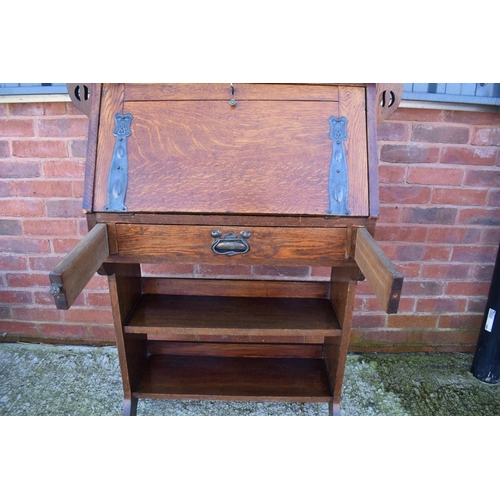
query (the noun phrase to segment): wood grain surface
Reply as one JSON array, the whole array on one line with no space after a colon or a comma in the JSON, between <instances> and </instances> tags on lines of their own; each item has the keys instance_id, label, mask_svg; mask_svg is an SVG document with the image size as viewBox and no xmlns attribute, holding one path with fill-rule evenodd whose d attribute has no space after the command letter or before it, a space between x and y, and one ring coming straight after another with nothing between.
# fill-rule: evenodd
<instances>
[{"instance_id":1,"label":"wood grain surface","mask_svg":"<svg viewBox=\"0 0 500 500\"><path fill-rule=\"evenodd\" d=\"M243 101L233 108L226 102L176 102L165 103L126 103L126 110L134 116L134 132L130 138L129 155L130 172L127 205L130 211L148 212L163 211L173 212L325 214L329 207L328 188L328 176L331 153L328 117L338 113L338 103L255 101Z\"/></svg>"},{"instance_id":2,"label":"wood grain surface","mask_svg":"<svg viewBox=\"0 0 500 500\"><path fill-rule=\"evenodd\" d=\"M188 296L180 295L155 295L143 295L124 327L124 331L130 333L172 333L179 334L196 332L197 335L270 335L275 336L304 335L310 332L323 335L340 335L340 328L329 299L305 299L281 298Z\"/></svg>"},{"instance_id":3,"label":"wood grain surface","mask_svg":"<svg viewBox=\"0 0 500 500\"><path fill-rule=\"evenodd\" d=\"M180 399L207 399L222 400L226 399L264 401L268 400L279 401L307 401L330 402L331 395L324 362L319 359L258 358L166 356L150 356L144 371L133 393L135 397L169 398Z\"/></svg>"},{"instance_id":4,"label":"wood grain surface","mask_svg":"<svg viewBox=\"0 0 500 500\"><path fill-rule=\"evenodd\" d=\"M368 206L368 170L367 147L366 120L365 88L361 87L339 87L339 116L345 116L348 120L347 128L348 138L345 142L346 158L348 169L349 185L348 208L350 212L350 216L365 215L369 215Z\"/></svg>"},{"instance_id":5,"label":"wood grain surface","mask_svg":"<svg viewBox=\"0 0 500 500\"><path fill-rule=\"evenodd\" d=\"M376 85L377 99L377 125L388 119L393 112L397 109L401 101L403 92L404 84L398 83L380 83Z\"/></svg>"},{"instance_id":6,"label":"wood grain surface","mask_svg":"<svg viewBox=\"0 0 500 500\"><path fill-rule=\"evenodd\" d=\"M96 167L94 179L94 199L93 208L94 212L102 211L107 202L108 179L116 138L113 134L115 126L115 114L123 112L124 96L124 88L123 84L103 84L102 89L102 101L99 119L99 124L97 150Z\"/></svg>"},{"instance_id":7,"label":"wood grain surface","mask_svg":"<svg viewBox=\"0 0 500 500\"><path fill-rule=\"evenodd\" d=\"M235 279L227 280L215 279L163 278L143 277L142 282L142 291L146 294L194 295L250 297L313 298L329 298L329 283L325 282L288 281L268 280L241 280Z\"/></svg>"},{"instance_id":8,"label":"wood grain surface","mask_svg":"<svg viewBox=\"0 0 500 500\"><path fill-rule=\"evenodd\" d=\"M208 213L198 214L156 213L114 213L103 212L92 214L95 218L95 222L140 224L189 225L209 225L214 227L223 226L236 226L241 225L245 226L288 227L322 227L326 228L343 227L368 227L372 229L375 224L375 220L366 217L312 216L303 216L241 215L235 216L230 214L224 215L216 215Z\"/></svg>"},{"instance_id":9,"label":"wood grain surface","mask_svg":"<svg viewBox=\"0 0 500 500\"><path fill-rule=\"evenodd\" d=\"M160 341L148 341L148 350L149 354L192 356L229 357L248 357L271 358L297 358L323 359L323 344L292 344L252 343L240 343L190 342Z\"/></svg>"},{"instance_id":10,"label":"wood grain surface","mask_svg":"<svg viewBox=\"0 0 500 500\"><path fill-rule=\"evenodd\" d=\"M345 259L346 235L346 228L287 228L243 227L235 229L234 227L180 226L117 224L116 229L119 253L123 257L133 257L139 262L154 262L167 261L181 263L203 263L225 265L238 265L267 264L271 262L275 265L309 265L326 266ZM210 229L219 229L224 236L230 233L238 235L241 230L249 231L251 235L248 241L251 250L246 254L229 256L215 254L211 247L214 241Z\"/></svg>"},{"instance_id":11,"label":"wood grain surface","mask_svg":"<svg viewBox=\"0 0 500 500\"><path fill-rule=\"evenodd\" d=\"M338 101L338 86L334 85L280 84L233 84L233 92L229 83L217 84L125 84L125 101L141 101L152 100L157 101L180 100L221 100L228 101L233 97L236 101L249 100L307 100Z\"/></svg>"},{"instance_id":12,"label":"wood grain surface","mask_svg":"<svg viewBox=\"0 0 500 500\"><path fill-rule=\"evenodd\" d=\"M367 142L368 175L369 189L369 209L370 217L374 219L378 218L379 214L379 207L380 203L379 198L378 163L377 121L378 105L376 89L375 85L371 85L366 88Z\"/></svg>"},{"instance_id":13,"label":"wood grain surface","mask_svg":"<svg viewBox=\"0 0 500 500\"><path fill-rule=\"evenodd\" d=\"M89 124L87 141L86 158L82 207L85 212L91 212L93 207L94 181L96 169L97 151L99 123L101 104L101 96L102 84L92 84L90 87L90 103Z\"/></svg>"},{"instance_id":14,"label":"wood grain surface","mask_svg":"<svg viewBox=\"0 0 500 500\"><path fill-rule=\"evenodd\" d=\"M356 262L367 279L384 310L389 314L397 313L403 281L403 277L394 265L385 254L370 234L364 227L357 230L355 257Z\"/></svg>"},{"instance_id":15,"label":"wood grain surface","mask_svg":"<svg viewBox=\"0 0 500 500\"><path fill-rule=\"evenodd\" d=\"M60 285L62 289L60 294L54 298L58 309L69 309L78 296L108 256L109 253L106 224L97 224L54 269L49 275L51 284Z\"/></svg>"},{"instance_id":16,"label":"wood grain surface","mask_svg":"<svg viewBox=\"0 0 500 500\"><path fill-rule=\"evenodd\" d=\"M129 179L125 204L130 212L157 212L267 214L297 214L326 215L329 207L328 178L332 149L329 121L330 116L344 115L349 119L346 152L349 171L349 204L352 216L368 216L368 200L366 146L366 122L364 114L364 87L246 85L236 89L236 106L229 106L230 95L215 99L201 98L210 94L229 93L227 88L185 84L178 86L129 88L113 87L108 90L103 99L96 178L94 211L103 211L107 195L107 178L114 143L112 118L117 111L133 114L132 134L128 139ZM153 99L163 95L164 100L128 101L123 97L137 99L141 88Z\"/></svg>"},{"instance_id":17,"label":"wood grain surface","mask_svg":"<svg viewBox=\"0 0 500 500\"><path fill-rule=\"evenodd\" d=\"M114 265L114 272L108 279L112 311L113 315L117 349L120 361L120 368L124 393L124 415L135 415L137 407L137 399L132 396L132 385L138 378L145 364L148 353L147 348L147 335L124 335L123 325L137 302L141 294L141 272L139 264L130 264L128 265Z\"/></svg>"}]
</instances>

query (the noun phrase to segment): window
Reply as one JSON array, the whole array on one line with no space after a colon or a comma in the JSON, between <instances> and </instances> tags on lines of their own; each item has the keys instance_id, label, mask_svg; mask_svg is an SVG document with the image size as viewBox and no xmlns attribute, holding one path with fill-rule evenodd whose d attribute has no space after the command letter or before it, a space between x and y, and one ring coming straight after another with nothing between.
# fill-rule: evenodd
<instances>
[{"instance_id":1,"label":"window","mask_svg":"<svg viewBox=\"0 0 500 500\"><path fill-rule=\"evenodd\" d=\"M403 99L412 100L442 102L465 104L493 105L500 106L500 84L496 83L410 83L404 85L403 94Z\"/></svg>"},{"instance_id":2,"label":"window","mask_svg":"<svg viewBox=\"0 0 500 500\"><path fill-rule=\"evenodd\" d=\"M0 83L0 95L22 95L45 94L67 94L66 83Z\"/></svg>"}]
</instances>

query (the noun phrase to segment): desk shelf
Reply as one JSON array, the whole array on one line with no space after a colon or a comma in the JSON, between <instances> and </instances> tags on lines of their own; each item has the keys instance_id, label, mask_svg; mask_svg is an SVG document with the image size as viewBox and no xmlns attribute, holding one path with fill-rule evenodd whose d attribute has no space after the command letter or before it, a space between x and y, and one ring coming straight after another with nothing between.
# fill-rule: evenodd
<instances>
[{"instance_id":1,"label":"desk shelf","mask_svg":"<svg viewBox=\"0 0 500 500\"><path fill-rule=\"evenodd\" d=\"M297 298L200 296L186 295L143 294L140 298L124 327L124 333L148 334L153 338L171 338L178 335L242 336L305 337L312 335L319 337L341 335L341 329L329 299Z\"/></svg>"},{"instance_id":2,"label":"desk shelf","mask_svg":"<svg viewBox=\"0 0 500 500\"><path fill-rule=\"evenodd\" d=\"M124 350L136 353L127 357L133 365L130 380L131 400L124 408L134 414L138 398L168 399L313 402L333 403L333 385L335 365L326 344L337 350L343 333L329 297L255 297L251 291L250 296L186 295L162 293L141 293L123 324ZM248 289L248 283L240 284L240 290ZM190 290L198 283L193 280Z\"/></svg>"},{"instance_id":3,"label":"desk shelf","mask_svg":"<svg viewBox=\"0 0 500 500\"><path fill-rule=\"evenodd\" d=\"M332 394L329 384L326 366L323 359L272 358L201 356L182 356L152 355L147 358L145 366L132 394L136 398L239 400L260 401L332 402Z\"/></svg>"}]
</instances>

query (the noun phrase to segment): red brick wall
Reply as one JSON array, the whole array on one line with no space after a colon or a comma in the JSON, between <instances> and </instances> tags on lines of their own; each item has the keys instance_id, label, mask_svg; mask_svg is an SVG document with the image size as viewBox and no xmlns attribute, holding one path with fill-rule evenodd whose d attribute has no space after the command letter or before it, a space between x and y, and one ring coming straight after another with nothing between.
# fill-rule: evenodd
<instances>
[{"instance_id":1,"label":"red brick wall","mask_svg":"<svg viewBox=\"0 0 500 500\"><path fill-rule=\"evenodd\" d=\"M387 316L381 311L367 282L358 285L351 350L470 350L474 347L485 304L500 236L500 114L400 108L379 130L381 212L375 237L405 277L399 315ZM86 221L81 210L85 150L88 121L71 103L0 104L0 341L25 340L100 343L114 341L106 277L95 276L69 311L57 311L48 292L48 273L86 233ZM165 275L300 278L326 279L327 269L251 267L241 269L230 266L144 266L145 273L160 272Z\"/></svg>"},{"instance_id":2,"label":"red brick wall","mask_svg":"<svg viewBox=\"0 0 500 500\"><path fill-rule=\"evenodd\" d=\"M107 293L107 281L105 277L96 276L77 300L74 308L68 311L57 311L48 290L48 273L87 232L86 221L81 210L88 120L71 103L0 104L0 335L4 340L25 339L67 339L71 341L95 342L112 339L113 331L110 325L112 320Z\"/></svg>"},{"instance_id":3,"label":"red brick wall","mask_svg":"<svg viewBox=\"0 0 500 500\"><path fill-rule=\"evenodd\" d=\"M399 108L391 119L379 126L379 175L381 208L375 238L405 277L398 315L387 316L380 311L368 284L364 282L358 285L357 310L353 322L352 349L392 350L470 350L474 348L484 311L500 236L500 113L493 113Z\"/></svg>"}]
</instances>

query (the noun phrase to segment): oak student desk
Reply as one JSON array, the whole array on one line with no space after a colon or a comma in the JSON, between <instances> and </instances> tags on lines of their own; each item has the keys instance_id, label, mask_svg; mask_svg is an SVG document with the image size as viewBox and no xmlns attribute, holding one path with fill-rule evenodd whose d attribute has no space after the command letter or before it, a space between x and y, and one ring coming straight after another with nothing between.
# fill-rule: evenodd
<instances>
[{"instance_id":1,"label":"oak student desk","mask_svg":"<svg viewBox=\"0 0 500 500\"><path fill-rule=\"evenodd\" d=\"M68 309L96 271L107 274L124 392L124 415L136 414L138 398L200 399L317 402L329 403L330 414L338 414L357 281L366 277L387 313L397 312L403 278L372 238L378 211L376 125L399 105L402 87L397 84L67 84L72 101L90 117L83 202L90 232L50 274L51 292L59 309ZM141 276L143 263L197 264L243 266L326 266L332 269L330 281L191 279Z\"/></svg>"}]
</instances>

